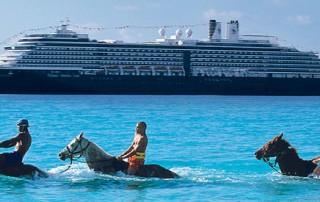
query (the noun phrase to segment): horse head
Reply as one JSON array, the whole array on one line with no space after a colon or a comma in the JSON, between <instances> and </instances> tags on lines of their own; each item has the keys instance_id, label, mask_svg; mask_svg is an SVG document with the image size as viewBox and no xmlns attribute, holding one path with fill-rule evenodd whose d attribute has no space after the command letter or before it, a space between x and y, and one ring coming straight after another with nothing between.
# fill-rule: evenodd
<instances>
[{"instance_id":1,"label":"horse head","mask_svg":"<svg viewBox=\"0 0 320 202\"><path fill-rule=\"evenodd\" d=\"M73 159L77 158L84 157L89 168L95 171L101 171L107 173L116 172L119 170L124 170L128 168L128 163L121 160L121 161L116 160L116 157L112 156L106 152L101 148L94 143L90 141L84 137L83 132L82 132L72 140L58 155L60 159L64 161L68 158L70 159L70 164L67 170L69 169L72 163Z\"/></svg>"},{"instance_id":2,"label":"horse head","mask_svg":"<svg viewBox=\"0 0 320 202\"><path fill-rule=\"evenodd\" d=\"M72 140L58 155L61 160L65 160L68 158L80 157L84 154L83 153L89 145L90 143L87 139L83 137L84 135L82 131L81 133Z\"/></svg>"},{"instance_id":3,"label":"horse head","mask_svg":"<svg viewBox=\"0 0 320 202\"><path fill-rule=\"evenodd\" d=\"M273 139L269 141L261 148L255 152L255 156L258 160L263 159L268 159L271 157L276 157L282 154L283 154L291 148L291 147L290 143L283 139L282 140L283 135L282 132L281 134L277 136Z\"/></svg>"}]
</instances>

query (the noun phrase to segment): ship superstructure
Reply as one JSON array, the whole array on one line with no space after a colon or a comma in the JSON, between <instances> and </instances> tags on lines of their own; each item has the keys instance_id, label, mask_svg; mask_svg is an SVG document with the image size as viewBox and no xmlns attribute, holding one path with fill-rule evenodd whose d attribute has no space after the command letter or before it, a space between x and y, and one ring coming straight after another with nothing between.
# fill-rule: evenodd
<instances>
[{"instance_id":1,"label":"ship superstructure","mask_svg":"<svg viewBox=\"0 0 320 202\"><path fill-rule=\"evenodd\" d=\"M68 24L64 24L53 34L31 34L21 38L15 46L5 46L6 52L0 56L0 78L7 78L25 74L30 77L35 74L43 83L47 79L54 78L57 83L59 78L81 78L92 81L98 80L107 82L102 86L110 84L116 89L116 83L111 84L116 80L121 87L123 79L127 80L138 79L151 87L156 80L156 88L153 92L150 88L146 93L157 94L157 89L163 89L159 93L166 94L161 85L174 88L178 86L177 90L172 90L167 94L217 94L216 90L211 85L217 85L217 81L225 81L229 84L237 80L254 82L248 86L265 85L268 90L268 83L263 84L263 77L267 83L270 78L287 80L294 79L305 79L320 80L320 61L317 55L313 52L300 51L295 48L281 46L274 42L272 37L260 36L240 36L239 31L239 21L230 21L227 25L227 38L221 38L221 23L210 19L209 26L209 35L207 40L194 40L189 37L193 34L191 29L186 30L187 39L182 38L183 31L178 29L174 36L164 37L166 29L160 29L159 32L162 38L150 42L138 43L127 43L117 40L90 40L87 34L79 34L68 29ZM198 87L192 89L195 81L199 85L204 85L202 89ZM190 88L179 93L178 89L184 86ZM100 89L96 92L109 94L107 90ZM119 90L120 93L130 93L130 90ZM57 89L51 92L49 88L48 93L59 93ZM247 89L244 94L257 94L251 92ZM131 85L129 81L123 81L128 83L123 85ZM71 80L64 84L72 84ZM272 94L273 90L264 94ZM220 88L218 94L223 94ZM232 92L226 92L225 94L233 94ZM235 92L234 94L242 94L241 92ZM258 79L255 84L254 78Z\"/></svg>"}]
</instances>

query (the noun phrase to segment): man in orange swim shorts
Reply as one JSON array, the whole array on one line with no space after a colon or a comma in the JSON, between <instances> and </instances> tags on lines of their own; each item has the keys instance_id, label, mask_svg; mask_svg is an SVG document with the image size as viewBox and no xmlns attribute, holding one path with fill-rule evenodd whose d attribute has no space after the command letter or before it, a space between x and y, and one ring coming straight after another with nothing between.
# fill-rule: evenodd
<instances>
[{"instance_id":1,"label":"man in orange swim shorts","mask_svg":"<svg viewBox=\"0 0 320 202\"><path fill-rule=\"evenodd\" d=\"M146 130L147 126L145 122L138 122L136 125L136 130L135 134L134 139L131 145L124 153L117 157L117 159L121 160L122 159L128 158L129 165L127 174L130 175L136 175L138 170L140 166L144 164L145 160L145 153L147 146L148 142L148 138L146 134Z\"/></svg>"}]
</instances>

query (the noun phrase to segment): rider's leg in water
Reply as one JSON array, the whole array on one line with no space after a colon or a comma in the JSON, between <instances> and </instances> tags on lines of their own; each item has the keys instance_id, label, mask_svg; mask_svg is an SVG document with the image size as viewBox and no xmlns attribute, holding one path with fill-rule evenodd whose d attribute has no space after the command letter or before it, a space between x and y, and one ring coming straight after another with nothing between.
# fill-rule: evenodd
<instances>
[{"instance_id":1,"label":"rider's leg in water","mask_svg":"<svg viewBox=\"0 0 320 202\"><path fill-rule=\"evenodd\" d=\"M317 166L313 171L314 174L319 175L320 175L320 166Z\"/></svg>"},{"instance_id":2,"label":"rider's leg in water","mask_svg":"<svg viewBox=\"0 0 320 202\"><path fill-rule=\"evenodd\" d=\"M127 172L128 175L134 175L138 172L137 171L134 167L130 166L129 165Z\"/></svg>"}]
</instances>

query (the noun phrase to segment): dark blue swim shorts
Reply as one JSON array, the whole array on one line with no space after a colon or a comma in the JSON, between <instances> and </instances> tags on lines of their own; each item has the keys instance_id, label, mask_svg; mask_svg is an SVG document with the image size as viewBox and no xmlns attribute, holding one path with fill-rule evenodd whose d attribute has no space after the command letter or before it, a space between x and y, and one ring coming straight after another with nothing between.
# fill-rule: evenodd
<instances>
[{"instance_id":1,"label":"dark blue swim shorts","mask_svg":"<svg viewBox=\"0 0 320 202\"><path fill-rule=\"evenodd\" d=\"M5 155L5 164L2 166L15 166L21 164L22 160L22 157L20 153L18 152L12 152L10 153L4 153Z\"/></svg>"}]
</instances>

